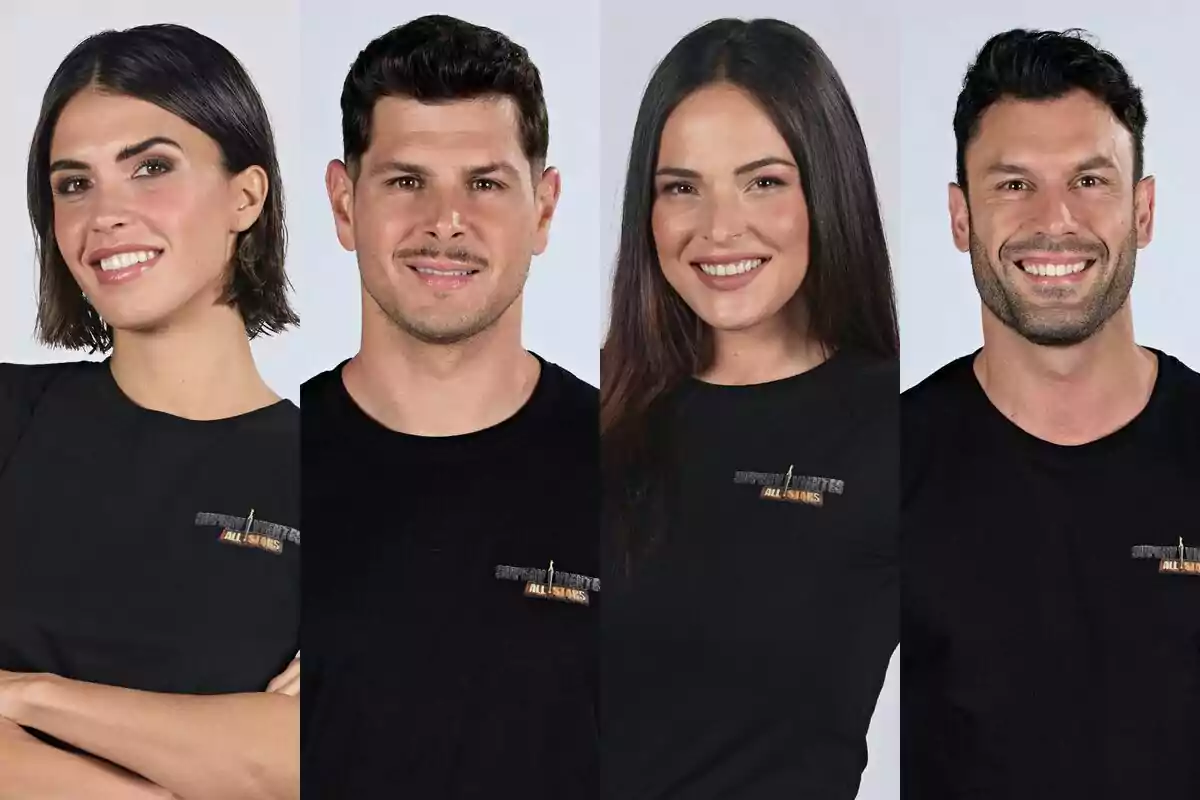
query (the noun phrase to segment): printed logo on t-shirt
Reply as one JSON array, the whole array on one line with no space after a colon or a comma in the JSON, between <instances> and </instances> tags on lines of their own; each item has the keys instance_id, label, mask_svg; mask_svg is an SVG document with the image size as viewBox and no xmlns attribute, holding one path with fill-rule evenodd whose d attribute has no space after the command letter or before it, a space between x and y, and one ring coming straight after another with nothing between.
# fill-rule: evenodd
<instances>
[{"instance_id":1,"label":"printed logo on t-shirt","mask_svg":"<svg viewBox=\"0 0 1200 800\"><path fill-rule=\"evenodd\" d=\"M844 481L836 479L795 474L794 465L790 465L786 473L772 473L745 471L737 471L734 475L734 484L760 486L759 498L766 500L801 503L819 507L824 505L826 494L842 495L844 491Z\"/></svg>"},{"instance_id":2,"label":"printed logo on t-shirt","mask_svg":"<svg viewBox=\"0 0 1200 800\"><path fill-rule=\"evenodd\" d=\"M297 529L255 518L253 508L247 517L241 517L201 512L196 515L195 525L205 527L220 527L218 542L243 547L260 549L276 555L282 555L285 541L300 545L300 533Z\"/></svg>"},{"instance_id":3,"label":"printed logo on t-shirt","mask_svg":"<svg viewBox=\"0 0 1200 800\"><path fill-rule=\"evenodd\" d=\"M590 605L589 591L600 592L600 579L574 573L556 571L552 559L547 570L499 565L495 569L495 578L505 580L526 581L524 596L533 598L553 600L583 605Z\"/></svg>"},{"instance_id":4,"label":"printed logo on t-shirt","mask_svg":"<svg viewBox=\"0 0 1200 800\"><path fill-rule=\"evenodd\" d=\"M1177 546L1134 546L1132 554L1132 558L1149 559L1156 559L1160 562L1159 573L1191 575L1200 576L1200 547L1186 547L1181 536Z\"/></svg>"}]
</instances>

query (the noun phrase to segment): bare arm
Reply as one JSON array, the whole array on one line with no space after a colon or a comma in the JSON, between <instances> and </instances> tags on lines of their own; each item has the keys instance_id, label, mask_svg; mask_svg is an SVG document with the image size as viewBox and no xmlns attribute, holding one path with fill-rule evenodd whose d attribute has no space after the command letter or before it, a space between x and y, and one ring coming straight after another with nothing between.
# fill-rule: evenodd
<instances>
[{"instance_id":1,"label":"bare arm","mask_svg":"<svg viewBox=\"0 0 1200 800\"><path fill-rule=\"evenodd\" d=\"M28 727L35 728L97 756L125 767L186 800L290 800L299 797L299 697L277 692L208 696L160 694L65 679L51 675L17 675L0 672L0 714Z\"/></svg>"},{"instance_id":2,"label":"bare arm","mask_svg":"<svg viewBox=\"0 0 1200 800\"><path fill-rule=\"evenodd\" d=\"M166 790L117 768L99 761L59 750L36 739L11 720L0 718L0 800L78 800L81 796L100 800L168 800L174 796Z\"/></svg>"}]
</instances>

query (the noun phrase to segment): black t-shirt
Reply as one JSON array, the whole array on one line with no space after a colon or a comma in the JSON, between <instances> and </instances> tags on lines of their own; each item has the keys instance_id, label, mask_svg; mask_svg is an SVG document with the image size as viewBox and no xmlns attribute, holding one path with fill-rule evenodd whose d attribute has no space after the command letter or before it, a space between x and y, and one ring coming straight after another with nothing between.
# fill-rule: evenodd
<instances>
[{"instance_id":1,"label":"black t-shirt","mask_svg":"<svg viewBox=\"0 0 1200 800\"><path fill-rule=\"evenodd\" d=\"M0 669L51 673L74 679L157 692L204 694L262 691L299 649L300 572L299 523L299 412L287 400L237 417L213 421L192 421L139 407L121 392L106 362L77 362L36 366L0 365Z\"/></svg>"},{"instance_id":2,"label":"black t-shirt","mask_svg":"<svg viewBox=\"0 0 1200 800\"><path fill-rule=\"evenodd\" d=\"M484 430L454 437L422 437L389 431L359 408L343 386L340 367L312 378L302 389L305 522L310 550L304 569L305 698L302 707L302 785L307 800L398 797L445 799L545 796L597 797L596 640L598 605L598 395L594 388L544 360L538 382L528 402L508 420ZM538 582L553 560L555 590L587 597L588 604L525 595L528 579Z\"/></svg>"},{"instance_id":3,"label":"black t-shirt","mask_svg":"<svg viewBox=\"0 0 1200 800\"><path fill-rule=\"evenodd\" d=\"M903 471L902 520L902 749L904 796L913 800L1012 798L1200 799L1200 575L1159 572L1163 557L1177 555L1181 537L1188 557L1200 562L1200 530L1194 505L1200 485L1200 375L1156 350L1160 370L1148 405L1131 423L1107 437L1079 446L1058 446L1025 433L993 407L974 376L971 356L954 361L906 393L902 399Z\"/></svg>"},{"instance_id":4,"label":"black t-shirt","mask_svg":"<svg viewBox=\"0 0 1200 800\"><path fill-rule=\"evenodd\" d=\"M631 569L623 571L621 558L605 558L606 603L602 628L602 740L610 795L618 800L736 798L743 800L791 798L853 799L867 759L866 733L898 636L898 367L846 352L801 375L767 384L737 387L690 381L668 398L654 437L667 453L660 457L664 513L641 515L667 521L650 548L635 548Z\"/></svg>"}]
</instances>

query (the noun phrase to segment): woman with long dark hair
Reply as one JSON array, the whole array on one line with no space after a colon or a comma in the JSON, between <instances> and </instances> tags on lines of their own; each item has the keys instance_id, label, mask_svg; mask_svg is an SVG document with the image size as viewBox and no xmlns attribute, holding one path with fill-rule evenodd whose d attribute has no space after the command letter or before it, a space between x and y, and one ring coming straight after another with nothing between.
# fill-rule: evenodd
<instances>
[{"instance_id":1,"label":"woman with long dark hair","mask_svg":"<svg viewBox=\"0 0 1200 800\"><path fill-rule=\"evenodd\" d=\"M277 396L259 375L249 340L297 322L286 296L284 205L270 124L264 105L245 70L222 45L186 27L159 25L96 34L79 44L59 66L45 93L28 160L28 198L39 263L38 335L44 345L112 354L105 359L38 365L0 364L0 797L282 798L299 796L299 477L299 414L296 405Z\"/></svg>"},{"instance_id":2,"label":"woman with long dark hair","mask_svg":"<svg viewBox=\"0 0 1200 800\"><path fill-rule=\"evenodd\" d=\"M641 101L629 161L608 336L602 354L601 419L606 535L601 724L610 792L614 798L853 798L866 760L865 734L898 636L898 340L889 260L866 146L851 102L832 64L811 37L780 20L714 20L683 38L658 66Z\"/></svg>"}]
</instances>

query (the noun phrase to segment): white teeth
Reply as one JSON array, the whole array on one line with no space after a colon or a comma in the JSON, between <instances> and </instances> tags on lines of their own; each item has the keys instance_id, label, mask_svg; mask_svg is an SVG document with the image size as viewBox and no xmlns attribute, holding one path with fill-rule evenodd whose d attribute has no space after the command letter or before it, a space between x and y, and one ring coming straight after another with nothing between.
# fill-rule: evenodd
<instances>
[{"instance_id":1,"label":"white teeth","mask_svg":"<svg viewBox=\"0 0 1200 800\"><path fill-rule=\"evenodd\" d=\"M424 275L441 276L449 276L456 277L467 276L473 273L469 270L455 271L442 270L423 268L416 268L416 271Z\"/></svg>"},{"instance_id":2,"label":"white teeth","mask_svg":"<svg viewBox=\"0 0 1200 800\"><path fill-rule=\"evenodd\" d=\"M1088 261L1082 261L1069 264L1036 264L1022 263L1022 269L1029 274L1045 277L1059 277L1080 272L1087 266Z\"/></svg>"},{"instance_id":3,"label":"white teeth","mask_svg":"<svg viewBox=\"0 0 1200 800\"><path fill-rule=\"evenodd\" d=\"M742 261L724 264L699 263L699 267L705 274L718 277L740 275L756 269L764 263L764 259L748 259Z\"/></svg>"},{"instance_id":4,"label":"white teeth","mask_svg":"<svg viewBox=\"0 0 1200 800\"><path fill-rule=\"evenodd\" d=\"M100 268L105 271L111 271L125 268L148 261L158 255L158 251L138 251L122 253L100 260Z\"/></svg>"}]
</instances>

